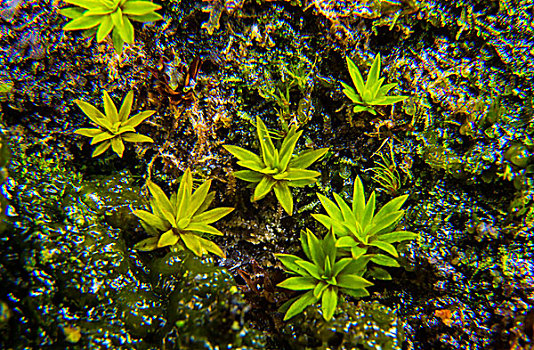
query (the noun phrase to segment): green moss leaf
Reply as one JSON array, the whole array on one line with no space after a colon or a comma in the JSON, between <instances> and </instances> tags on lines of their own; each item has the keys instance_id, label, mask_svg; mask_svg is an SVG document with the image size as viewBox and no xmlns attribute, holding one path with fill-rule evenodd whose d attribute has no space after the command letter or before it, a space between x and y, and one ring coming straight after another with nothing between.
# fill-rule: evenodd
<instances>
[{"instance_id":1,"label":"green moss leaf","mask_svg":"<svg viewBox=\"0 0 534 350\"><path fill-rule=\"evenodd\" d=\"M180 236L186 247L190 250L196 255L200 257L203 255L203 250L202 243L199 237L193 234L182 233Z\"/></svg>"},{"instance_id":2,"label":"green moss leaf","mask_svg":"<svg viewBox=\"0 0 534 350\"><path fill-rule=\"evenodd\" d=\"M376 279L381 280L391 280L392 278L390 274L384 269L378 267L374 267L370 269L369 270L369 274Z\"/></svg>"},{"instance_id":3,"label":"green moss leaf","mask_svg":"<svg viewBox=\"0 0 534 350\"><path fill-rule=\"evenodd\" d=\"M344 89L342 91L352 102L360 104L362 103L361 97L357 93L353 88L343 82L341 82L342 85Z\"/></svg>"},{"instance_id":4,"label":"green moss leaf","mask_svg":"<svg viewBox=\"0 0 534 350\"><path fill-rule=\"evenodd\" d=\"M367 287L372 285L374 284L361 277L356 275L346 274L340 274L337 279L337 285L340 287L350 289L358 289Z\"/></svg>"},{"instance_id":5,"label":"green moss leaf","mask_svg":"<svg viewBox=\"0 0 534 350\"><path fill-rule=\"evenodd\" d=\"M84 12L86 12L86 9L78 7L70 7L66 8L63 8L59 10L59 14L71 19L75 19L80 17L83 16Z\"/></svg>"},{"instance_id":6,"label":"green moss leaf","mask_svg":"<svg viewBox=\"0 0 534 350\"><path fill-rule=\"evenodd\" d=\"M320 281L316 286L313 291L313 295L317 298L321 298L325 290L330 286L329 284L322 281Z\"/></svg>"},{"instance_id":7,"label":"green moss leaf","mask_svg":"<svg viewBox=\"0 0 534 350\"><path fill-rule=\"evenodd\" d=\"M118 119L123 125L127 125L135 127L141 122L146 119L139 118L139 114L136 117L142 120L138 122L132 118L127 122L126 122L130 114L132 105L133 104L134 94L133 90L130 90L124 98L118 113ZM149 114L148 116L152 115L155 111L145 111L140 114ZM110 23L112 23L111 18L110 19Z\"/></svg>"},{"instance_id":8,"label":"green moss leaf","mask_svg":"<svg viewBox=\"0 0 534 350\"><path fill-rule=\"evenodd\" d=\"M110 139L112 150L121 158L122 158L125 147L123 142L121 138L119 137L115 137Z\"/></svg>"},{"instance_id":9,"label":"green moss leaf","mask_svg":"<svg viewBox=\"0 0 534 350\"><path fill-rule=\"evenodd\" d=\"M124 41L129 44L133 44L134 42L134 28L131 22L128 17L123 15L123 22L122 27L119 32Z\"/></svg>"},{"instance_id":10,"label":"green moss leaf","mask_svg":"<svg viewBox=\"0 0 534 350\"><path fill-rule=\"evenodd\" d=\"M102 6L103 4L101 1L97 0L64 0L65 3L72 5L78 6L85 9L97 8Z\"/></svg>"},{"instance_id":11,"label":"green moss leaf","mask_svg":"<svg viewBox=\"0 0 534 350\"><path fill-rule=\"evenodd\" d=\"M336 204L325 196L321 194L317 193L317 195L321 203L329 216L336 221L341 222L343 222L343 216L340 209L336 206Z\"/></svg>"},{"instance_id":12,"label":"green moss leaf","mask_svg":"<svg viewBox=\"0 0 534 350\"><path fill-rule=\"evenodd\" d=\"M192 191L192 177L190 167L183 174L177 194L176 202L175 215L179 220L184 217L191 199Z\"/></svg>"},{"instance_id":13,"label":"green moss leaf","mask_svg":"<svg viewBox=\"0 0 534 350\"><path fill-rule=\"evenodd\" d=\"M336 242L336 246L340 248L350 249L353 247L358 245L359 243L351 236L345 236L338 238Z\"/></svg>"},{"instance_id":14,"label":"green moss leaf","mask_svg":"<svg viewBox=\"0 0 534 350\"><path fill-rule=\"evenodd\" d=\"M210 205L213 201L215 197L215 192L209 192L206 197L199 209L194 213L199 213L199 214L205 211Z\"/></svg>"},{"instance_id":15,"label":"green moss leaf","mask_svg":"<svg viewBox=\"0 0 534 350\"><path fill-rule=\"evenodd\" d=\"M270 136L267 128L261 119L257 116L257 130L258 138L260 142L260 145L263 162L266 166L271 168L275 168L274 159L275 148Z\"/></svg>"},{"instance_id":16,"label":"green moss leaf","mask_svg":"<svg viewBox=\"0 0 534 350\"><path fill-rule=\"evenodd\" d=\"M398 253L394 246L386 242L380 240L376 240L368 243L368 245L377 247L386 252L397 258L398 257Z\"/></svg>"},{"instance_id":17,"label":"green moss leaf","mask_svg":"<svg viewBox=\"0 0 534 350\"><path fill-rule=\"evenodd\" d=\"M363 230L367 229L366 228L371 222L374 216L375 208L376 197L375 192L372 192L366 204L365 205L365 210L363 211L363 215L360 221Z\"/></svg>"},{"instance_id":18,"label":"green moss leaf","mask_svg":"<svg viewBox=\"0 0 534 350\"><path fill-rule=\"evenodd\" d=\"M301 296L293 302L287 311L284 317L284 321L285 321L304 311L308 306L314 304L319 300L313 295L313 291L309 291Z\"/></svg>"},{"instance_id":19,"label":"green moss leaf","mask_svg":"<svg viewBox=\"0 0 534 350\"><path fill-rule=\"evenodd\" d=\"M353 245L350 249L351 255L354 260L355 258L355 260L360 258L364 256L363 255L367 253L367 247L360 247L356 245Z\"/></svg>"},{"instance_id":20,"label":"green moss leaf","mask_svg":"<svg viewBox=\"0 0 534 350\"><path fill-rule=\"evenodd\" d=\"M303 261L302 259L294 255L286 254L275 254L276 256L288 270L301 275L304 276L310 276L306 269L296 263L298 261Z\"/></svg>"},{"instance_id":21,"label":"green moss leaf","mask_svg":"<svg viewBox=\"0 0 534 350\"><path fill-rule=\"evenodd\" d=\"M231 145L223 145L223 148L227 150L230 153L241 161L253 161L259 165L257 166L264 167L261 157L252 152L240 147Z\"/></svg>"},{"instance_id":22,"label":"green moss leaf","mask_svg":"<svg viewBox=\"0 0 534 350\"><path fill-rule=\"evenodd\" d=\"M104 91L103 94L104 107L107 120L108 119L113 124L117 123L119 121L118 117L118 113L114 103L113 102L107 91Z\"/></svg>"},{"instance_id":23,"label":"green moss leaf","mask_svg":"<svg viewBox=\"0 0 534 350\"><path fill-rule=\"evenodd\" d=\"M141 241L134 245L133 249L141 251L152 251L158 248L158 241L159 237L151 237Z\"/></svg>"},{"instance_id":24,"label":"green moss leaf","mask_svg":"<svg viewBox=\"0 0 534 350\"><path fill-rule=\"evenodd\" d=\"M147 211L143 210L134 210L132 213L136 216L142 220L147 224L158 230L163 231L169 230L171 226L169 222L165 221L160 217L153 214Z\"/></svg>"},{"instance_id":25,"label":"green moss leaf","mask_svg":"<svg viewBox=\"0 0 534 350\"><path fill-rule=\"evenodd\" d=\"M365 85L364 89L364 93L372 89L374 85L376 85L378 81L379 76L381 67L381 58L380 54L377 54L374 60L368 75Z\"/></svg>"},{"instance_id":26,"label":"green moss leaf","mask_svg":"<svg viewBox=\"0 0 534 350\"><path fill-rule=\"evenodd\" d=\"M350 258L343 258L333 264L335 265L333 266L332 275L335 276L336 276L354 259Z\"/></svg>"},{"instance_id":27,"label":"green moss leaf","mask_svg":"<svg viewBox=\"0 0 534 350\"><path fill-rule=\"evenodd\" d=\"M379 92L379 96L383 96L387 94L391 89L395 88L398 84L399 83L389 83L391 84L387 84L380 87Z\"/></svg>"},{"instance_id":28,"label":"green moss leaf","mask_svg":"<svg viewBox=\"0 0 534 350\"><path fill-rule=\"evenodd\" d=\"M291 168L304 169L311 165L325 154L328 150L328 148L322 148L315 150L309 150L299 153L298 156L291 160L290 161L288 166Z\"/></svg>"},{"instance_id":29,"label":"green moss leaf","mask_svg":"<svg viewBox=\"0 0 534 350\"><path fill-rule=\"evenodd\" d=\"M342 289L342 291L343 293L356 298L361 298L366 297L370 295L368 291L365 289L357 289L353 290L349 289Z\"/></svg>"},{"instance_id":30,"label":"green moss leaf","mask_svg":"<svg viewBox=\"0 0 534 350\"><path fill-rule=\"evenodd\" d=\"M77 99L73 100L79 108L96 124L105 128L111 128L111 124L108 122L104 124L101 123L106 122L106 116L95 107L92 105L84 101Z\"/></svg>"},{"instance_id":31,"label":"green moss leaf","mask_svg":"<svg viewBox=\"0 0 534 350\"><path fill-rule=\"evenodd\" d=\"M103 41L111 32L113 28L113 23L110 16L105 16L107 17L104 17L98 28L96 35L96 39L99 43Z\"/></svg>"},{"instance_id":32,"label":"green moss leaf","mask_svg":"<svg viewBox=\"0 0 534 350\"><path fill-rule=\"evenodd\" d=\"M299 169L289 168L284 172L279 174L273 175L273 178L277 180L284 180L291 181L300 180L304 180L317 177L320 176L320 173L316 171L303 169Z\"/></svg>"},{"instance_id":33,"label":"green moss leaf","mask_svg":"<svg viewBox=\"0 0 534 350\"><path fill-rule=\"evenodd\" d=\"M92 28L97 26L102 22L103 18L104 17L98 16L83 16L76 18L67 23L63 28L63 30L67 31L74 30L80 30Z\"/></svg>"},{"instance_id":34,"label":"green moss leaf","mask_svg":"<svg viewBox=\"0 0 534 350\"><path fill-rule=\"evenodd\" d=\"M153 143L154 141L153 139L147 136L135 133L124 133L126 134L121 134L123 141L128 142L132 142L139 143L144 142Z\"/></svg>"},{"instance_id":35,"label":"green moss leaf","mask_svg":"<svg viewBox=\"0 0 534 350\"><path fill-rule=\"evenodd\" d=\"M113 9L108 7L100 6L101 7L97 7L89 9L88 11L84 13L84 16L96 16L109 17L105 15L110 15L113 11Z\"/></svg>"},{"instance_id":36,"label":"green moss leaf","mask_svg":"<svg viewBox=\"0 0 534 350\"><path fill-rule=\"evenodd\" d=\"M277 286L291 290L295 290L297 291L314 289L316 285L318 282L315 278L311 277L291 277L278 284Z\"/></svg>"},{"instance_id":37,"label":"green moss leaf","mask_svg":"<svg viewBox=\"0 0 534 350\"><path fill-rule=\"evenodd\" d=\"M314 218L323 225L329 230L333 228L334 232L337 236L343 236L350 235L351 233L349 229L344 225L342 221L339 221L334 219L329 216L322 214L311 214L313 218Z\"/></svg>"},{"instance_id":38,"label":"green moss leaf","mask_svg":"<svg viewBox=\"0 0 534 350\"><path fill-rule=\"evenodd\" d=\"M135 127L137 126L142 122L151 116L156 112L152 110L148 110L139 113L123 122L122 125L130 126Z\"/></svg>"},{"instance_id":39,"label":"green moss leaf","mask_svg":"<svg viewBox=\"0 0 534 350\"><path fill-rule=\"evenodd\" d=\"M211 184L211 180L209 180L200 185L196 190L191 196L189 203L184 214L185 217L192 217L192 215L196 213L198 209L199 209L206 198L208 194Z\"/></svg>"},{"instance_id":40,"label":"green moss leaf","mask_svg":"<svg viewBox=\"0 0 534 350\"><path fill-rule=\"evenodd\" d=\"M262 174L252 170L243 170L235 172L233 174L236 178L249 182L256 183L260 181L265 176Z\"/></svg>"},{"instance_id":41,"label":"green moss leaf","mask_svg":"<svg viewBox=\"0 0 534 350\"><path fill-rule=\"evenodd\" d=\"M212 253L222 258L226 258L225 254L219 246L213 242L206 239L200 238L200 239L203 249L210 253Z\"/></svg>"},{"instance_id":42,"label":"green moss leaf","mask_svg":"<svg viewBox=\"0 0 534 350\"><path fill-rule=\"evenodd\" d=\"M107 149L111 147L111 143L108 141L104 141L104 142L97 146L93 152L92 155L92 157L96 157L100 155L106 151Z\"/></svg>"},{"instance_id":43,"label":"green moss leaf","mask_svg":"<svg viewBox=\"0 0 534 350\"><path fill-rule=\"evenodd\" d=\"M81 129L77 129L74 133L80 135L88 137L94 137L99 134L103 132L102 131L101 129L91 128L79 128Z\"/></svg>"},{"instance_id":44,"label":"green moss leaf","mask_svg":"<svg viewBox=\"0 0 534 350\"><path fill-rule=\"evenodd\" d=\"M124 41L118 31L119 30L113 30L112 34L112 38L113 46L117 54L121 55L122 53L124 42Z\"/></svg>"},{"instance_id":45,"label":"green moss leaf","mask_svg":"<svg viewBox=\"0 0 534 350\"><path fill-rule=\"evenodd\" d=\"M198 223L209 224L217 221L230 213L234 210L234 208L224 207L220 207L213 209L200 214L193 217L191 223Z\"/></svg>"},{"instance_id":46,"label":"green moss leaf","mask_svg":"<svg viewBox=\"0 0 534 350\"><path fill-rule=\"evenodd\" d=\"M354 62L347 55L346 60L347 64L349 72L349 73L356 88L360 96L363 95L364 89L364 84L362 76L358 68Z\"/></svg>"},{"instance_id":47,"label":"green moss leaf","mask_svg":"<svg viewBox=\"0 0 534 350\"><path fill-rule=\"evenodd\" d=\"M109 140L115 137L115 135L107 131L103 131L101 130L97 135L93 137L90 144L92 145L97 144L103 141L108 140Z\"/></svg>"},{"instance_id":48,"label":"green moss leaf","mask_svg":"<svg viewBox=\"0 0 534 350\"><path fill-rule=\"evenodd\" d=\"M384 234L379 236L380 241L381 241L389 243L393 243L408 240L418 239L419 235L413 232L407 231L395 231L390 233Z\"/></svg>"},{"instance_id":49,"label":"green moss leaf","mask_svg":"<svg viewBox=\"0 0 534 350\"><path fill-rule=\"evenodd\" d=\"M375 254L371 259L371 261L375 263L383 266L394 267L398 267L400 266L397 260L389 256L381 254Z\"/></svg>"},{"instance_id":50,"label":"green moss leaf","mask_svg":"<svg viewBox=\"0 0 534 350\"><path fill-rule=\"evenodd\" d=\"M322 306L323 316L326 321L331 320L335 311L337 306L338 296L337 292L332 286L323 291L322 297L322 302L321 300Z\"/></svg>"},{"instance_id":51,"label":"green moss leaf","mask_svg":"<svg viewBox=\"0 0 534 350\"><path fill-rule=\"evenodd\" d=\"M404 195L395 198L391 200L380 209L373 219L373 221L382 221L383 218L391 213L399 211L402 206L405 202L408 197L408 195Z\"/></svg>"},{"instance_id":52,"label":"green moss leaf","mask_svg":"<svg viewBox=\"0 0 534 350\"><path fill-rule=\"evenodd\" d=\"M380 78L370 89L371 101L375 102L377 100L377 96L380 90L380 88L385 79L386 78Z\"/></svg>"},{"instance_id":53,"label":"green moss leaf","mask_svg":"<svg viewBox=\"0 0 534 350\"><path fill-rule=\"evenodd\" d=\"M315 264L308 261L302 260L299 260L295 261L295 265L296 264L305 270L308 274L312 276L318 280L321 280L323 271L320 270Z\"/></svg>"},{"instance_id":54,"label":"green moss leaf","mask_svg":"<svg viewBox=\"0 0 534 350\"><path fill-rule=\"evenodd\" d=\"M304 187L311 184L315 183L318 180L315 178L312 179L296 180L289 181L288 184L289 187Z\"/></svg>"},{"instance_id":55,"label":"green moss leaf","mask_svg":"<svg viewBox=\"0 0 534 350\"><path fill-rule=\"evenodd\" d=\"M279 202L284 210L290 215L292 215L293 209L293 197L289 188L286 181L277 181L273 188L275 194Z\"/></svg>"},{"instance_id":56,"label":"green moss leaf","mask_svg":"<svg viewBox=\"0 0 534 350\"><path fill-rule=\"evenodd\" d=\"M145 15L135 16L137 15L128 15L130 20L131 20L144 23L148 22L159 21L157 20L162 20L163 18L160 14L156 13L149 13Z\"/></svg>"},{"instance_id":57,"label":"green moss leaf","mask_svg":"<svg viewBox=\"0 0 534 350\"><path fill-rule=\"evenodd\" d=\"M118 135L122 135L124 133L135 133L135 128L134 128L130 126L119 126L119 127L116 133ZM119 121L118 123L120 123Z\"/></svg>"},{"instance_id":58,"label":"green moss leaf","mask_svg":"<svg viewBox=\"0 0 534 350\"><path fill-rule=\"evenodd\" d=\"M206 233L214 235L222 236L223 234L222 232L215 228L207 224L195 222L188 224L187 230L189 231L193 231L202 233Z\"/></svg>"},{"instance_id":59,"label":"green moss leaf","mask_svg":"<svg viewBox=\"0 0 534 350\"><path fill-rule=\"evenodd\" d=\"M347 223L349 227L357 227L358 224L354 214L348 205L338 194L334 193L333 195L336 202L341 211L343 217L343 221Z\"/></svg>"},{"instance_id":60,"label":"green moss leaf","mask_svg":"<svg viewBox=\"0 0 534 350\"><path fill-rule=\"evenodd\" d=\"M127 1L122 7L123 14L128 15L145 15L155 11L161 9L161 6L148 1Z\"/></svg>"},{"instance_id":61,"label":"green moss leaf","mask_svg":"<svg viewBox=\"0 0 534 350\"><path fill-rule=\"evenodd\" d=\"M324 251L322 246L323 242L316 237L310 230L306 230L307 240L311 258L314 264L321 270L324 266L325 256Z\"/></svg>"},{"instance_id":62,"label":"green moss leaf","mask_svg":"<svg viewBox=\"0 0 534 350\"><path fill-rule=\"evenodd\" d=\"M265 197L271 190L276 183L276 181L270 177L264 176L261 180L256 186L254 193L253 201L256 201L261 199Z\"/></svg>"},{"instance_id":63,"label":"green moss leaf","mask_svg":"<svg viewBox=\"0 0 534 350\"><path fill-rule=\"evenodd\" d=\"M159 186L152 181L148 181L147 184L149 190L158 208L163 212L167 212L167 216L169 215L174 216L170 213L174 213L173 207L167 196ZM175 225L175 221L174 217L170 220L167 220L173 225Z\"/></svg>"},{"instance_id":64,"label":"green moss leaf","mask_svg":"<svg viewBox=\"0 0 534 350\"><path fill-rule=\"evenodd\" d=\"M308 230L301 230L299 240L300 238L302 248L306 256L310 261L311 259L311 255L309 247L308 238Z\"/></svg>"},{"instance_id":65,"label":"green moss leaf","mask_svg":"<svg viewBox=\"0 0 534 350\"><path fill-rule=\"evenodd\" d=\"M293 154L294 149L298 140L304 131L295 132L296 127L291 127L290 131L284 140L280 149L279 169L282 171L286 170Z\"/></svg>"},{"instance_id":66,"label":"green moss leaf","mask_svg":"<svg viewBox=\"0 0 534 350\"><path fill-rule=\"evenodd\" d=\"M375 101L373 101L373 105L390 105L403 101L409 97L407 96L385 96L380 99Z\"/></svg>"},{"instance_id":67,"label":"green moss leaf","mask_svg":"<svg viewBox=\"0 0 534 350\"><path fill-rule=\"evenodd\" d=\"M401 219L404 214L404 211L397 211L399 212L394 212L382 217L380 221L373 219L371 224L365 228L364 234L371 236L376 234L392 226Z\"/></svg>"},{"instance_id":68,"label":"green moss leaf","mask_svg":"<svg viewBox=\"0 0 534 350\"><path fill-rule=\"evenodd\" d=\"M157 245L158 248L169 246L172 246L177 244L180 238L180 237L175 234L174 233L172 229L170 229L161 235L159 238Z\"/></svg>"}]
</instances>

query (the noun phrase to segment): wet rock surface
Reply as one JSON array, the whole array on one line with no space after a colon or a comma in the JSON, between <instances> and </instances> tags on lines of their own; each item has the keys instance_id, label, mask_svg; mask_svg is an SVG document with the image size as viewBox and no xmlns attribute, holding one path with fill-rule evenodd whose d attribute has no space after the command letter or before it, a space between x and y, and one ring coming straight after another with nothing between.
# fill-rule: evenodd
<instances>
[{"instance_id":1,"label":"wet rock surface","mask_svg":"<svg viewBox=\"0 0 534 350\"><path fill-rule=\"evenodd\" d=\"M135 25L136 41L117 57L109 40L102 43L62 29L66 21L56 10L62 3L33 0L24 2L13 0L0 4L1 58L0 86L2 210L6 214L0 236L0 348L160 349L205 348L459 349L529 348L532 340L534 187L532 177L534 166L532 6L523 1L401 1L186 1L174 0L162 3L164 21ZM359 174L367 189L378 189L377 203L385 203L397 195L409 194L406 216L399 226L421 234L420 240L403 245L400 268L390 268L391 281L376 281L368 298L342 300L331 324L324 321L315 305L286 323L277 308L294 294L275 286L285 278L274 253L300 254L299 231L307 227L324 234L309 214L322 211L315 192L352 198L353 179ZM212 179L216 205L237 208L216 226L226 234L213 240L227 253L227 258L204 257L202 261L189 253L166 248L148 253L133 251L133 245L147 236L131 210L147 207L146 179L154 179L167 194L177 189L180 177L189 166L197 179ZM232 144L256 151L258 147L253 121L260 115L274 135L283 136L291 123L305 130L298 149L331 147L328 155L312 167L322 173L316 185L294 191L295 213L287 217L272 194L258 203L250 203L252 192L230 174L240 168L221 145ZM137 130L154 139L155 143L129 144L122 159L111 153L91 159L92 145L72 132L90 123L72 101L79 98L100 108L104 89L117 103L130 89L135 91L134 111L154 109L158 112ZM351 83L344 59L348 54L366 74L377 52L383 56L382 73L387 82L399 82L394 94L411 96L401 104L381 108L377 117L353 113L350 101L343 95L339 81ZM389 171L398 179L389 183L377 183L375 175Z\"/></svg>"}]
</instances>

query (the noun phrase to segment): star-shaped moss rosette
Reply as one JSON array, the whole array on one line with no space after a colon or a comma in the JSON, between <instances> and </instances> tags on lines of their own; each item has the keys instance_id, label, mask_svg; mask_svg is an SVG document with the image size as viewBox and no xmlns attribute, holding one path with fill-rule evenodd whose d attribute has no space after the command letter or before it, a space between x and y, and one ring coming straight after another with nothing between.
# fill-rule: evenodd
<instances>
[{"instance_id":1,"label":"star-shaped moss rosette","mask_svg":"<svg viewBox=\"0 0 534 350\"><path fill-rule=\"evenodd\" d=\"M237 146L229 145L222 146L239 160L237 164L249 169L235 172L234 177L255 184L253 201L261 200L273 189L280 204L290 216L293 211L293 199L290 187L302 187L315 182L320 173L316 171L305 169L328 152L328 148L323 148L316 150L306 150L297 155L293 155L296 144L303 131L296 131L296 127L292 126L280 146L276 148L263 121L258 117L256 126L261 152L261 156Z\"/></svg>"},{"instance_id":2,"label":"star-shaped moss rosette","mask_svg":"<svg viewBox=\"0 0 534 350\"><path fill-rule=\"evenodd\" d=\"M133 248L143 251L151 251L158 248L169 246L181 245L192 251L195 255L200 256L209 252L225 258L224 252L212 241L202 238L199 234L223 235L221 231L210 225L230 213L235 208L223 207L207 210L215 196L215 192L209 192L211 180L206 181L193 192L192 187L193 181L190 169L187 169L182 178L177 192L172 194L170 200L165 194L161 188L151 181L148 182L148 187L152 197L150 201L151 212L143 210L136 210L132 213L141 219L141 223L147 232L153 236L136 244Z\"/></svg>"},{"instance_id":3,"label":"star-shaped moss rosette","mask_svg":"<svg viewBox=\"0 0 534 350\"><path fill-rule=\"evenodd\" d=\"M362 76L356 64L347 56L346 60L350 75L356 88L356 91L350 86L343 82L341 82L344 94L348 97L356 104L352 110L356 113L366 111L376 116L376 109L372 106L385 105L390 105L405 100L409 96L387 96L387 93L392 89L397 86L397 83L382 85L385 79L379 77L381 66L381 57L378 53L374 60L364 85Z\"/></svg>"},{"instance_id":4,"label":"star-shaped moss rosette","mask_svg":"<svg viewBox=\"0 0 534 350\"><path fill-rule=\"evenodd\" d=\"M336 246L356 259L369 253L372 262L382 266L399 267L397 260L399 255L393 243L419 238L417 234L409 231L395 230L395 225L404 216L405 211L400 209L406 200L408 196L404 195L393 199L387 203L375 214L375 192L373 191L366 203L364 189L361 179L357 177L354 186L352 206L351 208L338 194L334 193L335 203L321 194L317 194L327 214L311 214L314 218L335 234L337 238ZM372 275L386 279L390 279L389 274L384 269L379 269ZM368 251L373 247L389 254L387 255Z\"/></svg>"},{"instance_id":5,"label":"star-shaped moss rosette","mask_svg":"<svg viewBox=\"0 0 534 350\"><path fill-rule=\"evenodd\" d=\"M144 23L154 21L161 20L162 16L155 12L162 7L149 1L131 0L62 0L65 2L75 6L60 9L59 13L64 16L72 20L67 23L63 29L66 31L73 30L84 30L84 37L88 37L96 33L97 42L102 42L112 31L112 39L113 45L116 51L121 55L124 42L130 44L134 44L134 28L131 21L135 21Z\"/></svg>"},{"instance_id":6,"label":"star-shaped moss rosette","mask_svg":"<svg viewBox=\"0 0 534 350\"><path fill-rule=\"evenodd\" d=\"M79 100L73 100L78 106L99 128L82 128L75 131L74 133L92 138L91 145L98 144L91 156L96 157L104 152L110 147L118 156L122 158L125 147L123 142L154 142L149 136L137 134L135 129L139 124L156 112L151 110L141 112L128 119L133 102L133 91L129 92L124 99L120 109L118 113L115 105L107 92L105 90L103 95L105 114L89 103Z\"/></svg>"},{"instance_id":7,"label":"star-shaped moss rosette","mask_svg":"<svg viewBox=\"0 0 534 350\"><path fill-rule=\"evenodd\" d=\"M328 321L332 318L337 306L340 293L355 297L361 297L369 295L365 288L373 284L362 277L370 257L362 256L357 259L349 257L338 259L336 240L331 231L323 240L318 239L311 231L307 230L302 232L300 238L302 247L308 260L289 254L275 254L289 272L297 277L291 277L278 284L277 286L296 291L309 291L283 304L280 310L286 312L284 320L289 319L302 312L309 306L321 300L321 306L324 319Z\"/></svg>"}]
</instances>

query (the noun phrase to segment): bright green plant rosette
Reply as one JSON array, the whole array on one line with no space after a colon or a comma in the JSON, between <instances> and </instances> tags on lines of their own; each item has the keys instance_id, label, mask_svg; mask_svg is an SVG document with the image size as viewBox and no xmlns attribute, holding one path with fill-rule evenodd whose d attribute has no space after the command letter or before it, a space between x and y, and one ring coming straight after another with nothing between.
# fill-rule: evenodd
<instances>
[{"instance_id":1,"label":"bright green plant rosette","mask_svg":"<svg viewBox=\"0 0 534 350\"><path fill-rule=\"evenodd\" d=\"M369 253L372 261L376 264L384 266L399 267L397 259L399 256L397 250L393 244L399 242L418 238L417 233L401 230L395 230L395 226L404 215L405 211L400 209L406 200L408 196L404 195L393 199L386 204L375 214L375 192L373 191L366 203L364 189L361 179L357 176L354 186L352 206L351 208L338 194L334 193L335 202L318 193L319 200L328 214L312 214L313 217L328 229L333 231L337 238L336 246L356 259ZM376 275L386 279L391 279L385 270L378 270ZM380 253L373 253L369 252L371 247L377 248ZM379 251L387 253L383 254Z\"/></svg>"},{"instance_id":2,"label":"bright green plant rosette","mask_svg":"<svg viewBox=\"0 0 534 350\"><path fill-rule=\"evenodd\" d=\"M84 30L84 36L88 37L96 33L97 42L102 42L111 32L113 45L117 53L121 54L124 42L130 44L134 44L134 28L131 21L144 22L158 21L163 17L154 11L161 9L162 7L149 1L131 0L62 0L75 7L60 8L60 14L71 19L63 28L65 31L76 30Z\"/></svg>"},{"instance_id":3,"label":"bright green plant rosette","mask_svg":"<svg viewBox=\"0 0 534 350\"><path fill-rule=\"evenodd\" d=\"M338 259L338 250L336 246L336 239L331 231L323 240L318 239L311 231L302 232L300 237L302 248L308 260L289 254L275 254L283 264L288 272L298 276L289 278L278 284L277 286L296 291L308 291L282 305L281 311L287 310L283 319L287 320L304 311L308 306L316 303L320 300L324 319L328 321L332 318L337 306L340 293L355 297L361 297L369 295L365 288L373 284L362 277L366 269L366 265L371 257L361 256L357 259L350 257Z\"/></svg>"},{"instance_id":4,"label":"bright green plant rosette","mask_svg":"<svg viewBox=\"0 0 534 350\"><path fill-rule=\"evenodd\" d=\"M95 157L103 153L110 147L118 156L122 158L125 147L123 142L154 142L149 136L137 134L135 128L146 119L156 112L151 110L141 112L130 118L129 117L133 101L133 91L129 92L124 99L119 112L106 90L103 95L105 113L100 112L96 107L84 101L78 100L73 100L78 106L99 128L80 128L74 133L92 138L91 145L98 144L91 156Z\"/></svg>"},{"instance_id":5,"label":"bright green plant rosette","mask_svg":"<svg viewBox=\"0 0 534 350\"><path fill-rule=\"evenodd\" d=\"M227 145L222 146L239 160L237 164L249 169L235 172L234 177L249 182L255 185L253 201L260 200L273 190L280 204L290 216L293 211L293 198L290 187L302 187L315 182L320 173L316 171L306 169L327 152L329 148L323 148L316 150L307 150L296 155L292 154L303 131L296 131L296 127L292 126L280 146L276 148L263 121L258 116L256 125L261 154L259 155L237 146Z\"/></svg>"},{"instance_id":6,"label":"bright green plant rosette","mask_svg":"<svg viewBox=\"0 0 534 350\"><path fill-rule=\"evenodd\" d=\"M133 214L141 220L141 224L147 232L153 236L135 244L134 249L145 251L150 251L162 247L179 245L188 249L199 257L206 253L212 253L225 258L224 252L215 243L200 236L200 234L223 235L219 230L210 225L230 213L235 208L223 207L207 210L215 197L215 192L209 192L211 180L206 181L193 192L192 186L193 182L191 172L188 168L182 178L177 192L171 195L170 200L165 194L161 188L151 181L148 182L148 188L152 196L149 202L151 208L151 212L143 210L134 210Z\"/></svg>"},{"instance_id":7,"label":"bright green plant rosette","mask_svg":"<svg viewBox=\"0 0 534 350\"><path fill-rule=\"evenodd\" d=\"M400 102L408 98L408 96L387 96L387 93L392 89L398 85L394 83L383 85L385 78L379 78L381 66L381 57L378 53L373 62L365 83L359 70L355 63L347 56L346 60L350 75L356 89L341 81L344 94L352 100L356 104L352 110L356 113L366 111L376 116L376 109L372 106L385 105L391 105L395 103Z\"/></svg>"}]
</instances>

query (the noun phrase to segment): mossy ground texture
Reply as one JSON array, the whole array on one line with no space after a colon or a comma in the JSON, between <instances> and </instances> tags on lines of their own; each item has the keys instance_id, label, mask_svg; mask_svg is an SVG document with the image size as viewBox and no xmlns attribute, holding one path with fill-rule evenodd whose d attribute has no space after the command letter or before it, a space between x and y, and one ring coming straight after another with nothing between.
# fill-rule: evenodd
<instances>
[{"instance_id":1,"label":"mossy ground texture","mask_svg":"<svg viewBox=\"0 0 534 350\"><path fill-rule=\"evenodd\" d=\"M125 44L119 56L109 39L99 42L76 31L62 31L68 20L57 13L60 2L12 0L0 2L0 64L0 165L2 224L0 228L0 348L11 349L223 349L531 349L534 335L534 123L533 119L534 47L533 7L529 1L446 1L212 0L156 0L164 20L134 24L135 43ZM334 192L350 202L355 177L359 176L369 192L376 190L378 207L398 196L409 194L400 228L418 233L421 238L398 245L400 268L386 268L392 280L374 279L367 298L341 298L332 320L326 323L317 304L286 322L278 308L296 293L275 286L287 277L274 254L302 255L298 238L305 227L324 237L327 232L310 214L324 213L316 193L332 198ZM232 207L236 210L213 225L225 234L212 239L227 256L197 256L165 247L147 253L132 248L147 236L132 210L147 210L147 180L155 181L167 195L177 190L183 173L190 168L197 185L210 179L215 196L213 207ZM328 154L309 168L321 172L316 184L292 190L294 213L289 217L272 193L251 204L252 189L231 174L241 169L222 145L235 145L258 153L255 120L263 119L274 140L283 139L292 124L304 131L295 151L329 148ZM135 128L155 142L127 144L121 159L111 151L92 158L93 146L75 131L92 125L73 100L83 100L102 110L102 91L107 91L116 106L130 90L136 94L131 114L153 109L157 112ZM345 61L348 55L365 77L376 55L381 54L381 78L398 84L390 94L409 98L392 106L376 106L377 115L353 112L354 105L344 94L340 82L352 83Z\"/></svg>"}]
</instances>

